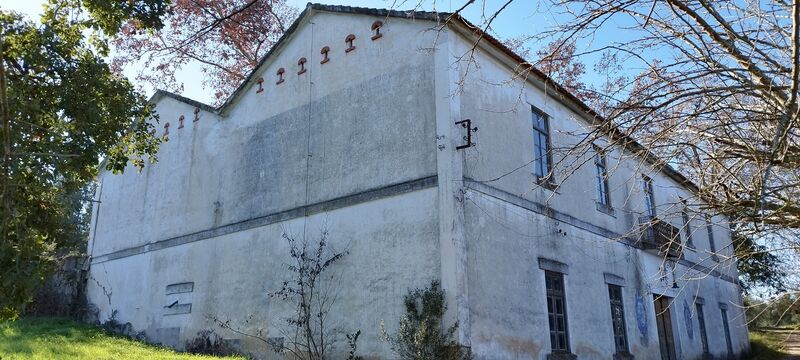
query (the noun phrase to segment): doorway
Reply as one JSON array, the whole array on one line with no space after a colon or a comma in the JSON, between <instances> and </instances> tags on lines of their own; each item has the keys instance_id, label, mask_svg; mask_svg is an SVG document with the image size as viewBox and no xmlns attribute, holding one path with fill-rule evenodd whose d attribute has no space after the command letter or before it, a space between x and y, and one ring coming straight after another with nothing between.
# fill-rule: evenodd
<instances>
[{"instance_id":1,"label":"doorway","mask_svg":"<svg viewBox=\"0 0 800 360\"><path fill-rule=\"evenodd\" d=\"M671 298L660 295L654 295L654 305L656 316L656 322L658 333L661 356L661 360L676 360L674 338L672 330L672 324L670 306Z\"/></svg>"}]
</instances>

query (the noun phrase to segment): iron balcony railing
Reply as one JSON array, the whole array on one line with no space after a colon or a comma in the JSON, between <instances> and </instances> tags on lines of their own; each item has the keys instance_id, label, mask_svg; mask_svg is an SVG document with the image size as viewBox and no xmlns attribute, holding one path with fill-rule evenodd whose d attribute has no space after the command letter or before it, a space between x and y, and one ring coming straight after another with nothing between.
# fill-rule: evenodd
<instances>
[{"instance_id":1,"label":"iron balcony railing","mask_svg":"<svg viewBox=\"0 0 800 360\"><path fill-rule=\"evenodd\" d=\"M656 217L647 216L639 217L639 225L641 230L640 239L640 244L643 250L654 250L661 255L665 255L669 258L678 259L682 257L682 247L680 235L680 231L677 227L673 226L667 222Z\"/></svg>"}]
</instances>

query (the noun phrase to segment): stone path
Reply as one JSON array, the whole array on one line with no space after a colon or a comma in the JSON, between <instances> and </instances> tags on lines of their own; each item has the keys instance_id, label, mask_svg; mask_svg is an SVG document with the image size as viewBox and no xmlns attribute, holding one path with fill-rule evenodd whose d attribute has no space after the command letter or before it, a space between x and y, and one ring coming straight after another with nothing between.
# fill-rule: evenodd
<instances>
[{"instance_id":1,"label":"stone path","mask_svg":"<svg viewBox=\"0 0 800 360\"><path fill-rule=\"evenodd\" d=\"M796 330L771 330L770 332L777 334L780 339L785 339L783 351L790 355L784 359L787 360L800 360L800 331Z\"/></svg>"}]
</instances>

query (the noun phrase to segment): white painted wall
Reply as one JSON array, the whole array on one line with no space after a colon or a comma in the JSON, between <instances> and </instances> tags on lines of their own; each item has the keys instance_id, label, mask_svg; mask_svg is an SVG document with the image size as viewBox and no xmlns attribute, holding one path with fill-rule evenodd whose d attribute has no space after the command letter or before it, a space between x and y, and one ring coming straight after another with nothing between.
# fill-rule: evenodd
<instances>
[{"instance_id":1,"label":"white painted wall","mask_svg":"<svg viewBox=\"0 0 800 360\"><path fill-rule=\"evenodd\" d=\"M728 354L718 304L727 303L734 353L748 350L747 331L740 292L734 260L713 261L709 256L705 222L701 217L692 220L693 239L696 249L685 251L685 262L678 266L674 276L680 288L672 289L672 271L663 272L664 258L619 242L624 237L637 238L636 221L645 214L645 201L642 189L642 173L653 179L658 216L682 229L680 198L691 198L691 194L674 180L631 154L615 149L608 154L613 215L596 209L595 169L591 152L564 157L562 150L574 148L589 129L582 116L569 108L562 97L533 79L514 78L513 69L503 63L509 59L499 52L479 47L468 67L463 61L458 70L463 81L460 114L462 118L469 118L479 130L473 134L476 145L463 151L463 171L465 178L465 218L468 253L469 293L472 347L480 358L546 358L550 348L543 270L539 269L537 259L542 257L568 264L566 282L571 350L580 359L609 359L615 353L607 285L602 274L611 273L626 279L623 291L630 351L639 359L660 359L652 293L675 297L676 306L671 309L678 359L700 358L702 353L697 320L694 315L694 296L705 298L705 317L712 354L721 358ZM557 190L537 186L534 172L534 145L532 133L531 105L548 114L555 162ZM724 217L714 217L715 245L722 255L731 255L730 232ZM638 329L635 299L637 292L644 299L646 322L643 332ZM453 55L468 54L475 41L461 37ZM691 311L688 325L684 316L684 301ZM717 272L711 275L698 270L698 265ZM688 337L687 325L693 328L692 338Z\"/></svg>"},{"instance_id":2,"label":"white painted wall","mask_svg":"<svg viewBox=\"0 0 800 360\"><path fill-rule=\"evenodd\" d=\"M644 206L639 179L642 172L654 178L659 214L680 226L673 202L688 195L674 180L613 151L608 165L616 167L611 180L613 216L595 209L594 169L590 160L555 191L534 187L532 156L531 104L550 114L554 146L569 147L576 139L568 134L586 125L556 96L548 95L533 82L508 82L512 74L499 55L480 48L462 87L462 68L452 67L471 44L449 29L436 33L430 21L313 11L290 37L277 48L239 95L219 115L202 110L199 122L192 122L194 106L166 95L155 99L162 123L170 121L169 140L158 153L159 162L138 173L130 167L124 175L101 174L89 251L93 257L88 295L104 320L116 309L120 320L146 332L151 339L179 346L201 329L212 328L209 316L241 321L254 315L249 329L264 328L268 337L281 336L281 320L291 309L265 295L285 280L288 251L280 235L286 231L314 240L321 228L328 228L332 245L352 251L338 268L341 311L332 319L345 332L362 330L361 353L374 358L392 358L388 345L378 339L381 319L392 329L402 312L402 297L410 290L440 279L448 297L447 322L459 321L458 340L472 348L478 358L545 358L550 351L542 270L537 266L540 256L567 264L566 288L572 352L582 359L609 359L614 350L604 272L623 277L627 330L631 351L639 360L659 357L652 292L675 297L673 323L680 359L701 356L696 316L686 323L683 314L684 301L693 309L694 296L703 296L710 344L717 357L726 353L718 304L726 302L736 351L747 348L746 331L738 286L724 279L736 279L735 263L703 259L707 243L703 221L694 221L696 252L689 252L676 274L680 289L672 289L671 276L661 280L661 258L619 242L616 235L629 233ZM464 132L454 121L472 118L477 146L456 151ZM190 314L165 315L164 306L176 301L193 306ZM192 293L165 295L166 285L193 281ZM260 344L240 338L242 347L266 357L275 357ZM714 227L718 249L730 243L727 225ZM686 268L695 263L718 270L714 276L699 276ZM377 19L385 22L380 40L371 41L370 25ZM356 50L345 54L345 35L356 34ZM319 64L321 47L330 45L330 63ZM299 57L307 57L306 74L297 75ZM642 296L644 311L636 314L635 294ZM276 86L276 71L283 66L285 81ZM264 92L256 92L259 77L264 78ZM178 116L185 115L184 128L178 129ZM640 332L636 319L645 321ZM695 330L689 339L687 325Z\"/></svg>"}]
</instances>

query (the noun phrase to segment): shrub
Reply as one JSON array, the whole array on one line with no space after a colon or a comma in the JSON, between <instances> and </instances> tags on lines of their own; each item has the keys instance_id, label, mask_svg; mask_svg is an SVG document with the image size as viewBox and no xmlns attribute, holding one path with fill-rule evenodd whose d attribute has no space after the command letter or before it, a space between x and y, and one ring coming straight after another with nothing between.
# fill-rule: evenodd
<instances>
[{"instance_id":1,"label":"shrub","mask_svg":"<svg viewBox=\"0 0 800 360\"><path fill-rule=\"evenodd\" d=\"M185 351L192 354L197 354L219 356L223 356L236 355L236 350L232 348L229 344L212 330L200 330L194 338L186 341L185 346Z\"/></svg>"},{"instance_id":2,"label":"shrub","mask_svg":"<svg viewBox=\"0 0 800 360\"><path fill-rule=\"evenodd\" d=\"M406 314L400 319L398 332L392 336L388 334L382 321L381 328L382 336L390 345L392 350L402 359L425 360L458 360L471 359L471 353L469 349L460 346L454 338L458 323L443 329L442 319L447 309L444 293L440 286L439 282L434 280L428 288L411 290L404 298Z\"/></svg>"}]
</instances>

